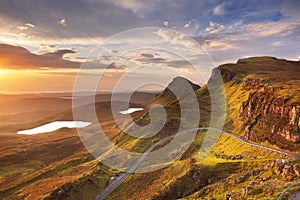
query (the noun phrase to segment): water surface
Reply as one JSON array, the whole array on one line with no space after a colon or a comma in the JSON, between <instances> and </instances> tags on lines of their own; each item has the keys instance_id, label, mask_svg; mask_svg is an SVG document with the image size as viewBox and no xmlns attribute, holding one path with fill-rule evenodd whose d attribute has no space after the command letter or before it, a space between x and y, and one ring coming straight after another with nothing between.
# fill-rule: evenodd
<instances>
[{"instance_id":1,"label":"water surface","mask_svg":"<svg viewBox=\"0 0 300 200\"><path fill-rule=\"evenodd\" d=\"M61 128L83 128L91 124L91 122L75 121L56 121L31 129L18 131L17 134L21 134L30 135L42 133L51 132L57 130Z\"/></svg>"},{"instance_id":2,"label":"water surface","mask_svg":"<svg viewBox=\"0 0 300 200\"><path fill-rule=\"evenodd\" d=\"M128 109L123 111L119 111L119 113L124 114L130 114L134 112L143 110L143 108L130 108Z\"/></svg>"}]
</instances>

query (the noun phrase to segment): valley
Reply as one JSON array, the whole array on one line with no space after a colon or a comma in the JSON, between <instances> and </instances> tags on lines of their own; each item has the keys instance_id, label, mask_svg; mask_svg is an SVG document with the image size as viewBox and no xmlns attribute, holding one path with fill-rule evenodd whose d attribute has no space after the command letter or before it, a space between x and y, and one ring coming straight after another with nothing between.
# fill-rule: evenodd
<instances>
[{"instance_id":1,"label":"valley","mask_svg":"<svg viewBox=\"0 0 300 200\"><path fill-rule=\"evenodd\" d=\"M9 95L1 95L0 100L0 150L1 154L0 181L0 199L91 199L106 197L108 199L277 199L285 188L300 181L300 142L300 98L300 62L268 57L253 57L239 60L235 63L221 65L213 71L208 84L200 87L189 82L196 95L200 114L199 125L193 129L195 135L192 142L184 152L167 152L173 156L183 154L171 164L161 162L165 167L145 173L133 173L137 168L142 169L148 164L142 160L150 153L162 149L171 143L175 134L179 133L179 140L184 146L185 138L180 138L182 118L182 105L170 90L166 89L159 93L136 93L130 100L130 108L144 108L128 114L134 121L125 125L129 131L133 122L143 127L151 122L149 111L152 106L158 104L164 107L167 116L165 124L157 134L146 138L137 138L127 134L116 125L111 110L110 94L96 94L96 105L83 105L74 109L81 111L95 108L99 121L80 129L88 135L87 139L93 143L97 132L98 122L109 140L121 149L140 153L144 156L126 173L106 166L94 158L86 149L82 143L76 129L62 128L49 133L30 135L17 135L17 131L32 128L55 121L73 121L72 108L72 98L61 98L71 94ZM216 108L226 107L225 123L222 130L210 126L210 119L218 119L219 116L212 116L212 100L208 85L214 82L216 70L220 71L224 84L226 105L218 104ZM181 83L185 78L176 78L168 85L182 91ZM116 105L124 112L121 93ZM192 103L187 94L179 100L188 104ZM284 199L294 191L299 190L298 185L284 195ZM185 129L181 135L188 134L189 129ZM187 112L196 108L185 107ZM192 120L194 116L190 116L186 123ZM121 119L125 114L118 113ZM152 134L144 131L143 135ZM127 160L119 160L121 164ZM105 196L100 197L103 191Z\"/></svg>"}]
</instances>

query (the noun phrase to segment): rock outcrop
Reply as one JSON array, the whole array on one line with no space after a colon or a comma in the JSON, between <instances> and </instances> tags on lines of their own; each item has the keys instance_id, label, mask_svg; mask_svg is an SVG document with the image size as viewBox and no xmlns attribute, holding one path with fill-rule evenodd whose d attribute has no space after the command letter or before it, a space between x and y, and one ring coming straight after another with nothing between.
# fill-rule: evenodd
<instances>
[{"instance_id":1,"label":"rock outcrop","mask_svg":"<svg viewBox=\"0 0 300 200\"><path fill-rule=\"evenodd\" d=\"M277 145L282 148L287 148L293 150L289 147L291 143L300 143L300 107L299 105L287 103L288 99L277 98L272 93L279 88L268 88L261 91L256 91L251 93L246 101L241 104L240 111L240 115L244 121L245 128L244 135L246 139L252 140L257 142L268 141L272 143Z\"/></svg>"},{"instance_id":2,"label":"rock outcrop","mask_svg":"<svg viewBox=\"0 0 300 200\"><path fill-rule=\"evenodd\" d=\"M193 92L199 89L201 87L198 85L193 83L187 79L183 77L175 77L169 84L162 93L161 96L165 96L177 94L183 94L187 91L192 90Z\"/></svg>"},{"instance_id":3,"label":"rock outcrop","mask_svg":"<svg viewBox=\"0 0 300 200\"><path fill-rule=\"evenodd\" d=\"M294 177L298 177L300 176L299 171L298 164L292 165L289 160L285 159L279 159L275 161L274 160L273 167L274 165L274 170L276 174L283 177L284 179L289 180L293 179Z\"/></svg>"},{"instance_id":4,"label":"rock outcrop","mask_svg":"<svg viewBox=\"0 0 300 200\"><path fill-rule=\"evenodd\" d=\"M243 176L238 177L237 181L236 179L235 182L237 184L238 184L246 181L249 177L253 176L257 176L262 172L266 170L264 169L257 169L255 170L251 170L251 171L247 173L242 175Z\"/></svg>"},{"instance_id":5,"label":"rock outcrop","mask_svg":"<svg viewBox=\"0 0 300 200\"><path fill-rule=\"evenodd\" d=\"M234 155L227 155L219 154L215 154L216 158L220 158L228 160L240 160L244 158L244 156L240 154Z\"/></svg>"},{"instance_id":6,"label":"rock outcrop","mask_svg":"<svg viewBox=\"0 0 300 200\"><path fill-rule=\"evenodd\" d=\"M240 103L240 117L235 117L231 120L236 122L237 126L244 128L244 135L246 139L258 142L268 141L272 144L275 144L281 148L292 150L300 150L300 113L299 90L296 86L299 84L300 62L281 59L266 56L264 57L255 57L240 59L235 63L221 65L212 71L212 75L207 84L216 85L220 84L219 78L221 74L225 87L229 86L228 99L231 99L231 103L234 107ZM239 99L243 99L248 96L247 100L239 101ZM232 112L236 112L236 108L234 108Z\"/></svg>"},{"instance_id":7,"label":"rock outcrop","mask_svg":"<svg viewBox=\"0 0 300 200\"><path fill-rule=\"evenodd\" d=\"M224 82L228 82L232 80L236 75L234 72L226 68L222 68L222 64L219 68L214 68L212 71L212 73L210 79L208 80L208 84L212 84L213 86L214 82L218 82L218 80L221 76Z\"/></svg>"}]
</instances>

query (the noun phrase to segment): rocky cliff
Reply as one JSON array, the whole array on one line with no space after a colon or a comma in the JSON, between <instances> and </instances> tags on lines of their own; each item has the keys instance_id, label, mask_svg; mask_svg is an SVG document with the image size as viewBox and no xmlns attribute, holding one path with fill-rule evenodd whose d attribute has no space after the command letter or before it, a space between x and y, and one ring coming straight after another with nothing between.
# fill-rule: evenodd
<instances>
[{"instance_id":1,"label":"rocky cliff","mask_svg":"<svg viewBox=\"0 0 300 200\"><path fill-rule=\"evenodd\" d=\"M231 91L235 91L227 95L229 102L229 108L237 105L240 111L231 109L231 112L238 112L238 115L233 115L232 120L237 123L234 124L243 123L242 131L245 138L256 142L263 142L267 141L272 144L284 149L295 150L300 150L300 104L299 100L300 96L300 62L283 60L270 57L253 57L255 58L240 59L236 64L228 64L219 66L218 68L223 78L226 90ZM213 80L214 74L213 72L210 82Z\"/></svg>"},{"instance_id":2,"label":"rocky cliff","mask_svg":"<svg viewBox=\"0 0 300 200\"><path fill-rule=\"evenodd\" d=\"M241 104L240 111L240 115L243 120L245 125L245 129L244 134L245 138L258 142L261 142L266 140L273 144L275 144L282 148L293 149L294 146L293 143L300 143L300 117L300 106L295 104L290 104L287 99L280 98L276 98L272 93L278 88L272 88L268 89L264 88L263 91L259 91L251 92L247 100Z\"/></svg>"}]
</instances>

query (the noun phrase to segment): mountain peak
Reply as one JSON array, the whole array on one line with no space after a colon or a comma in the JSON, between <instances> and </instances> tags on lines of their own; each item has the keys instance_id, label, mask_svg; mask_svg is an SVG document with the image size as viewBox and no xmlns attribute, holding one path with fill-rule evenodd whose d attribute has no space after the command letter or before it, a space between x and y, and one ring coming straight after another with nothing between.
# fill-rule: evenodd
<instances>
[{"instance_id":1,"label":"mountain peak","mask_svg":"<svg viewBox=\"0 0 300 200\"><path fill-rule=\"evenodd\" d=\"M190 88L185 88L185 85L188 83L195 92L197 90L201 87L198 85L193 83L187 79L183 77L177 76L179 77L175 77L168 85L167 88L163 91L162 96L166 96L174 93L171 91L178 92L182 90L187 90Z\"/></svg>"}]
</instances>

